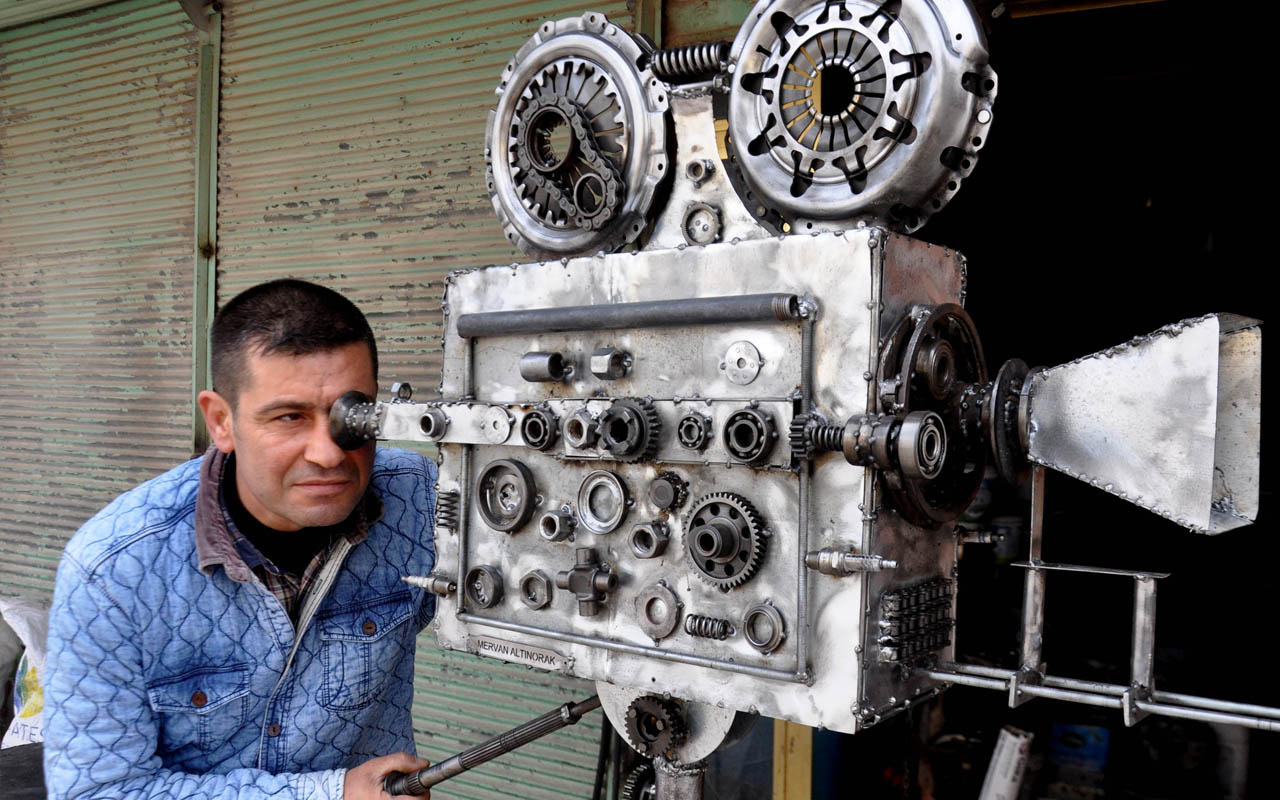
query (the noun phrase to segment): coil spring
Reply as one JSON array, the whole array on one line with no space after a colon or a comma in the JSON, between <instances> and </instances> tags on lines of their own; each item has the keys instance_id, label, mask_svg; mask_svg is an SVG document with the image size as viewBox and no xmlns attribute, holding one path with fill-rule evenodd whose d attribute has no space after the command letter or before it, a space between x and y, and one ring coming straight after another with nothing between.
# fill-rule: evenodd
<instances>
[{"instance_id":1,"label":"coil spring","mask_svg":"<svg viewBox=\"0 0 1280 800\"><path fill-rule=\"evenodd\" d=\"M454 490L440 493L437 497L435 522L437 528L456 529L458 520L458 512L460 501L460 494Z\"/></svg>"},{"instance_id":2,"label":"coil spring","mask_svg":"<svg viewBox=\"0 0 1280 800\"><path fill-rule=\"evenodd\" d=\"M819 452L841 451L844 425L838 424L821 424L813 427L810 435L814 450Z\"/></svg>"},{"instance_id":3,"label":"coil spring","mask_svg":"<svg viewBox=\"0 0 1280 800\"><path fill-rule=\"evenodd\" d=\"M734 631L733 627L727 620L699 615L691 614L686 617L684 626L686 633L693 636L723 640L732 635Z\"/></svg>"},{"instance_id":4,"label":"coil spring","mask_svg":"<svg viewBox=\"0 0 1280 800\"><path fill-rule=\"evenodd\" d=\"M691 82L708 78L720 72L722 63L728 59L730 43L722 41L694 44L660 50L655 53L652 59L652 72L659 78L670 83Z\"/></svg>"}]
</instances>

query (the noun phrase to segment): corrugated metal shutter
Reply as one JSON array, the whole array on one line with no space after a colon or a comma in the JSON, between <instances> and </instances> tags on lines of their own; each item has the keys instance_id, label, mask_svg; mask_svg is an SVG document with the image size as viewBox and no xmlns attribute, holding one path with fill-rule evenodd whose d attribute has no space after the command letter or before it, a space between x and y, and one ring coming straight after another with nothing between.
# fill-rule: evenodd
<instances>
[{"instance_id":1,"label":"corrugated metal shutter","mask_svg":"<svg viewBox=\"0 0 1280 800\"><path fill-rule=\"evenodd\" d=\"M48 18L103 4L103 0L0 0L0 29Z\"/></svg>"},{"instance_id":2,"label":"corrugated metal shutter","mask_svg":"<svg viewBox=\"0 0 1280 800\"><path fill-rule=\"evenodd\" d=\"M191 295L196 36L180 6L171 0L130 0L0 32L0 488L0 593L50 594L60 549L78 526L118 493L190 456Z\"/></svg>"},{"instance_id":3,"label":"corrugated metal shutter","mask_svg":"<svg viewBox=\"0 0 1280 800\"><path fill-rule=\"evenodd\" d=\"M501 68L543 20L596 10L629 27L632 17L623 2L284 2L280 0L240 0L224 8L219 153L218 302L257 282L286 275L311 279L339 289L366 311L379 339L383 386L393 378L413 382L419 398L435 392L439 379L440 290L447 271L520 259L503 237L484 189L483 132ZM473 656L440 651L428 634L420 641L415 724L422 754L435 761L592 690L591 686ZM601 715L596 716L437 788L432 795L441 798L522 797L544 799L590 796Z\"/></svg>"}]
</instances>

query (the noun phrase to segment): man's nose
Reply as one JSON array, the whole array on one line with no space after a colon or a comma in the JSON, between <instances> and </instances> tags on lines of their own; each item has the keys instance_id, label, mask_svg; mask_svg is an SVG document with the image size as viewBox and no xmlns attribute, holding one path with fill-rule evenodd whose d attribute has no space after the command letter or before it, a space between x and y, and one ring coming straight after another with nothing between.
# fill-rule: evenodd
<instances>
[{"instance_id":1,"label":"man's nose","mask_svg":"<svg viewBox=\"0 0 1280 800\"><path fill-rule=\"evenodd\" d=\"M345 452L334 441L331 434L327 415L317 417L311 428L305 452L305 459L321 468L332 469L340 465L345 457Z\"/></svg>"}]
</instances>

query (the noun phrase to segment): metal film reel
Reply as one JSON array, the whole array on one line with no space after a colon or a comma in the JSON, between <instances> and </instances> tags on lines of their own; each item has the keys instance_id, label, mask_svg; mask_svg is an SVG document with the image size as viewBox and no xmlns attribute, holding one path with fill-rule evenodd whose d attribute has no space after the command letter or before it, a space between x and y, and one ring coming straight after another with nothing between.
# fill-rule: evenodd
<instances>
[{"instance_id":1,"label":"metal film reel","mask_svg":"<svg viewBox=\"0 0 1280 800\"><path fill-rule=\"evenodd\" d=\"M732 47L728 120L731 149L730 172L747 208L763 223L784 230L807 231L840 227L856 222L885 225L905 233L916 230L947 203L974 166L992 118L997 76L989 67L984 35L969 7L960 0L760 0L750 12Z\"/></svg>"},{"instance_id":2,"label":"metal film reel","mask_svg":"<svg viewBox=\"0 0 1280 800\"><path fill-rule=\"evenodd\" d=\"M667 132L668 86L637 64L648 63L651 49L596 11L579 17L544 23L503 69L496 108L490 112L485 141L487 189L508 239L530 255L551 258L614 250L636 239L646 227L657 189L668 179Z\"/></svg>"}]
</instances>

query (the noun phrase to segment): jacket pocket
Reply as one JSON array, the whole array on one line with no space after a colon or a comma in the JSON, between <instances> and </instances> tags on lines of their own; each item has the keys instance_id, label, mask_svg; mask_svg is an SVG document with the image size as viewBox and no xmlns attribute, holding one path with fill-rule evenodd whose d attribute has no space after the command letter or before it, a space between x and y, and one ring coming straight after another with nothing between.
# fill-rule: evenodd
<instances>
[{"instance_id":1,"label":"jacket pocket","mask_svg":"<svg viewBox=\"0 0 1280 800\"><path fill-rule=\"evenodd\" d=\"M172 678L165 678L150 684L147 690L151 707L161 717L160 747L163 752L171 752L193 744L204 750L212 750L224 743L245 724L248 705L248 669L244 664L222 667L205 667L194 669Z\"/></svg>"},{"instance_id":2,"label":"jacket pocket","mask_svg":"<svg viewBox=\"0 0 1280 800\"><path fill-rule=\"evenodd\" d=\"M405 591L323 613L318 619L321 642L321 656L324 675L319 698L321 704L332 711L359 710L371 703L394 676L414 633L408 623L413 617L412 595Z\"/></svg>"}]
</instances>

